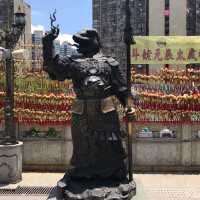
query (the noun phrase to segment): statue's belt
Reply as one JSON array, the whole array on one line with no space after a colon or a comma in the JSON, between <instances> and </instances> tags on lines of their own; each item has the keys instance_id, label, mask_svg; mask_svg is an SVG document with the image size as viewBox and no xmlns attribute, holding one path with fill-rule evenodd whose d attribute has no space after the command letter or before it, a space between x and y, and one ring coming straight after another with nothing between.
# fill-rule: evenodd
<instances>
[{"instance_id":1,"label":"statue's belt","mask_svg":"<svg viewBox=\"0 0 200 200\"><path fill-rule=\"evenodd\" d=\"M116 106L114 104L114 96L110 96L105 98L99 99L75 99L75 100L72 106L71 112L79 115L83 114L86 108L86 106L95 105L99 105L102 113L107 113L116 110Z\"/></svg>"}]
</instances>

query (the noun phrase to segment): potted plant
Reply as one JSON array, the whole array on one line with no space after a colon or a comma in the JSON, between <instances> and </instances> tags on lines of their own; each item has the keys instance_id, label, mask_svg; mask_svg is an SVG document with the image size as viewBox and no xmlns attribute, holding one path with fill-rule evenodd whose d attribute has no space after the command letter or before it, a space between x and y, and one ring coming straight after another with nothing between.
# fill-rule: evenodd
<instances>
[{"instance_id":1,"label":"potted plant","mask_svg":"<svg viewBox=\"0 0 200 200\"><path fill-rule=\"evenodd\" d=\"M40 133L39 135L40 131L38 128L32 127L28 132L27 136L30 137L40 137Z\"/></svg>"},{"instance_id":2,"label":"potted plant","mask_svg":"<svg viewBox=\"0 0 200 200\"><path fill-rule=\"evenodd\" d=\"M47 132L46 137L51 138L57 138L58 136L58 132L54 129L56 128L49 128Z\"/></svg>"}]
</instances>

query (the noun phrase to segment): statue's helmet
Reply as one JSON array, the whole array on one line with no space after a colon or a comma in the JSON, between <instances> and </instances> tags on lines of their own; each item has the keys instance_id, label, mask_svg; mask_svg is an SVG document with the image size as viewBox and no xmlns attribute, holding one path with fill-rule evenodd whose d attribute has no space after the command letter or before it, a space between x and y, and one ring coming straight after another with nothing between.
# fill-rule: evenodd
<instances>
[{"instance_id":1,"label":"statue's helmet","mask_svg":"<svg viewBox=\"0 0 200 200\"><path fill-rule=\"evenodd\" d=\"M83 31L76 33L78 34L73 35L73 40L74 40L76 44L74 45L77 47L77 51L85 55L94 55L100 51L100 47L101 47L98 33L96 29L84 29Z\"/></svg>"}]
</instances>

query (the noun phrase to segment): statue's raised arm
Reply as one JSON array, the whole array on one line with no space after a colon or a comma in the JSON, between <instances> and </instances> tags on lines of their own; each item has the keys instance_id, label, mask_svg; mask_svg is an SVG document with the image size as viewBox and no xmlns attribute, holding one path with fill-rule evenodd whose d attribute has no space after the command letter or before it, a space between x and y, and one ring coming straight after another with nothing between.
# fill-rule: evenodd
<instances>
[{"instance_id":1,"label":"statue's raised arm","mask_svg":"<svg viewBox=\"0 0 200 200\"><path fill-rule=\"evenodd\" d=\"M56 15L56 9L55 12L54 11L53 15L50 15L51 23L51 29L50 31L45 33L45 35L42 40L43 46L43 61L44 59L43 66L43 70L47 72L49 75L51 79L56 80L62 81L66 79L67 78L71 78L72 69L72 60L71 62L70 58L66 57L62 59L57 55L55 53L54 41L58 36L60 31L58 25L56 26L55 27L53 23L56 21L55 13Z\"/></svg>"}]
</instances>

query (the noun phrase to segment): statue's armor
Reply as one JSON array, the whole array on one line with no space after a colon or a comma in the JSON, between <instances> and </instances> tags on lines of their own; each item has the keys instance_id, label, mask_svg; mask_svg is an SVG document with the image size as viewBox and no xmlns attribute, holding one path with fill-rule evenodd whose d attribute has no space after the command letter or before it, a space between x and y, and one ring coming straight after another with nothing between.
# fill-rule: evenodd
<instances>
[{"instance_id":1,"label":"statue's armor","mask_svg":"<svg viewBox=\"0 0 200 200\"><path fill-rule=\"evenodd\" d=\"M72 107L72 112L75 113L82 114L84 110L89 114L93 113L93 115L100 111L104 113L109 112L115 110L115 109L112 96L113 96L110 74L111 76L111 67L105 57L103 57L98 60L93 58L85 59L84 60L80 59L74 61L79 63L79 68L80 72L75 79L73 79L74 90L77 96L77 98L75 102ZM90 101L90 106L87 106L90 110L86 108L86 104L89 103ZM95 108L99 107L99 109ZM91 102L92 99L92 104Z\"/></svg>"},{"instance_id":2,"label":"statue's armor","mask_svg":"<svg viewBox=\"0 0 200 200\"><path fill-rule=\"evenodd\" d=\"M93 98L104 98L110 96L112 92L111 91L111 84L110 79L111 69L109 65L105 59L104 60L102 59L99 61L95 59L89 58L91 59L82 60L80 59L75 61L79 63L80 67L80 73L78 77L78 79L73 80L74 86L74 90L78 98L82 99Z\"/></svg>"}]
</instances>

